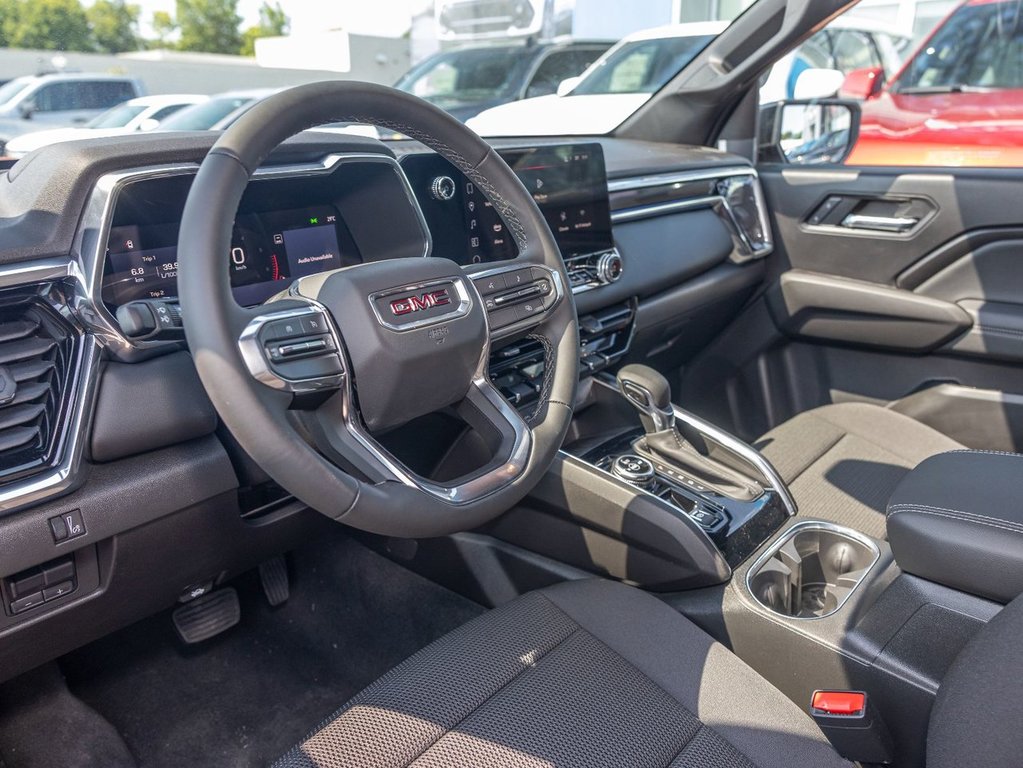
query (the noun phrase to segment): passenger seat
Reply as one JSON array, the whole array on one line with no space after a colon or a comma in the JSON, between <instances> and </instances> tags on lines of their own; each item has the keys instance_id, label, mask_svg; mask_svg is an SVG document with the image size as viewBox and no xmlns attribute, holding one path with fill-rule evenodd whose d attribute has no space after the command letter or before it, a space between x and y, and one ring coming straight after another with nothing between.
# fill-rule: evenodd
<instances>
[{"instance_id":1,"label":"passenger seat","mask_svg":"<svg viewBox=\"0 0 1023 768\"><path fill-rule=\"evenodd\" d=\"M876 405L860 403L843 403L829 405L801 413L770 431L754 444L773 464L788 484L799 508L799 515L835 522L876 538L885 538L885 510L888 499L903 476L924 459L936 454L966 447L943 434L909 417Z\"/></svg>"}]
</instances>

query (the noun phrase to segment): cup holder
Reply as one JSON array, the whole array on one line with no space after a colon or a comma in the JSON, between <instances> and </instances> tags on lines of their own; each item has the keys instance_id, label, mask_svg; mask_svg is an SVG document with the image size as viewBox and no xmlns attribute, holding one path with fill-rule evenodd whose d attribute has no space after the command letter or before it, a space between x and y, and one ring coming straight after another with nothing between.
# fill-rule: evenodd
<instances>
[{"instance_id":1,"label":"cup holder","mask_svg":"<svg viewBox=\"0 0 1023 768\"><path fill-rule=\"evenodd\" d=\"M839 609L878 559L880 553L875 543L855 531L823 522L807 522L794 525L777 544L754 564L747 577L747 585L754 598L767 609L785 616L802 619L823 618Z\"/></svg>"}]
</instances>

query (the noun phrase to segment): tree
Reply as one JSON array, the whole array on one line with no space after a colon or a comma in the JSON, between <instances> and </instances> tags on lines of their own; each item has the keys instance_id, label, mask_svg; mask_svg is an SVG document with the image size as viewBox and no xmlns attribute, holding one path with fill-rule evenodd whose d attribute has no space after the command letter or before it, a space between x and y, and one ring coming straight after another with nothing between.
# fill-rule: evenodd
<instances>
[{"instance_id":1,"label":"tree","mask_svg":"<svg viewBox=\"0 0 1023 768\"><path fill-rule=\"evenodd\" d=\"M19 0L0 0L0 47L10 47L11 43L11 39L18 26L20 19L20 4Z\"/></svg>"},{"instance_id":2,"label":"tree","mask_svg":"<svg viewBox=\"0 0 1023 768\"><path fill-rule=\"evenodd\" d=\"M137 28L140 12L139 6L125 2L125 0L96 0L86 11L87 18L91 27L97 50L102 52L115 53L138 50L140 43Z\"/></svg>"},{"instance_id":3,"label":"tree","mask_svg":"<svg viewBox=\"0 0 1023 768\"><path fill-rule=\"evenodd\" d=\"M290 19L276 1L272 6L269 2L264 2L259 11L259 24L248 28L243 33L243 43L240 51L242 55L251 56L255 55L255 41L259 38L286 35L290 28Z\"/></svg>"},{"instance_id":4,"label":"tree","mask_svg":"<svg viewBox=\"0 0 1023 768\"><path fill-rule=\"evenodd\" d=\"M179 45L180 50L216 53L237 54L242 45L242 37L239 31L239 26L242 20L237 11L237 0L176 0L176 21L181 34Z\"/></svg>"},{"instance_id":5,"label":"tree","mask_svg":"<svg viewBox=\"0 0 1023 768\"><path fill-rule=\"evenodd\" d=\"M93 41L87 16L79 0L31 0L19 4L18 17L8 33L10 47L70 51L89 51L93 49Z\"/></svg>"},{"instance_id":6,"label":"tree","mask_svg":"<svg viewBox=\"0 0 1023 768\"><path fill-rule=\"evenodd\" d=\"M154 43L157 48L167 48L172 46L170 39L176 30L177 25L173 17L167 11L154 11L151 24L153 32L156 36Z\"/></svg>"}]
</instances>

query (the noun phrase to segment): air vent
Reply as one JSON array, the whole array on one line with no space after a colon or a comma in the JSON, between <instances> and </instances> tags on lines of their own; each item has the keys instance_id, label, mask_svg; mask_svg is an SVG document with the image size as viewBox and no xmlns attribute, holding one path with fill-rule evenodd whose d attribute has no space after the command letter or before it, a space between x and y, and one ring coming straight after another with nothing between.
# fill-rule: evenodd
<instances>
[{"instance_id":1,"label":"air vent","mask_svg":"<svg viewBox=\"0 0 1023 768\"><path fill-rule=\"evenodd\" d=\"M41 305L29 303L0 308L0 481L8 481L45 468L53 463L72 382L75 337L64 325L62 321Z\"/></svg>"}]
</instances>

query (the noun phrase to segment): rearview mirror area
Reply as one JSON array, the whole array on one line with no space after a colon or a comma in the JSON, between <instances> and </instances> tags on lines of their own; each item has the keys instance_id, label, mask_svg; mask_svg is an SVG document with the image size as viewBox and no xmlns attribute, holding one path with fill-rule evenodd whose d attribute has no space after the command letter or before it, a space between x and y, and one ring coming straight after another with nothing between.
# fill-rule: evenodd
<instances>
[{"instance_id":1,"label":"rearview mirror area","mask_svg":"<svg viewBox=\"0 0 1023 768\"><path fill-rule=\"evenodd\" d=\"M803 165L842 163L855 143L859 125L860 112L858 103L834 99L805 101L785 101L765 106L760 112L759 145L760 161Z\"/></svg>"}]
</instances>

